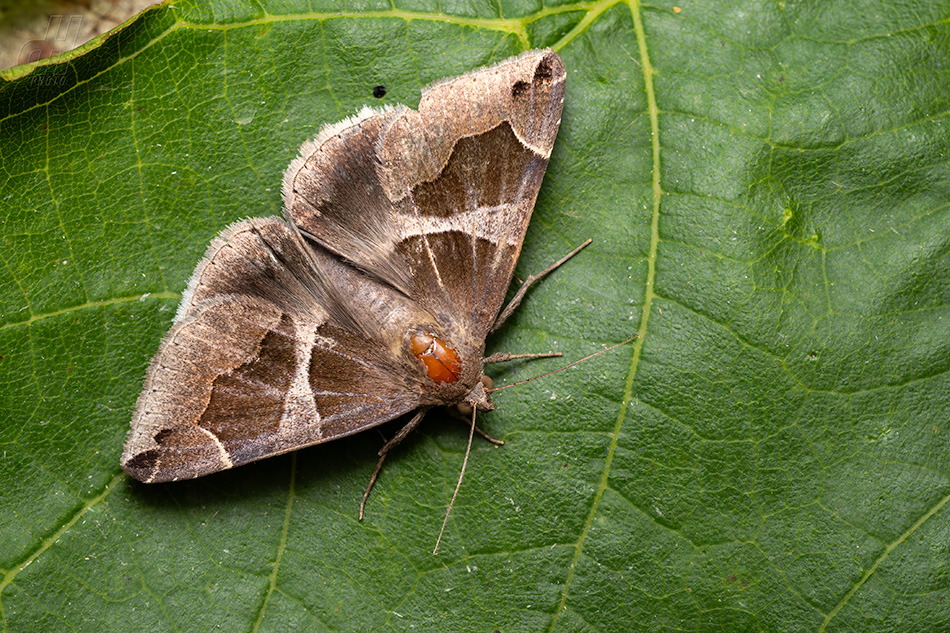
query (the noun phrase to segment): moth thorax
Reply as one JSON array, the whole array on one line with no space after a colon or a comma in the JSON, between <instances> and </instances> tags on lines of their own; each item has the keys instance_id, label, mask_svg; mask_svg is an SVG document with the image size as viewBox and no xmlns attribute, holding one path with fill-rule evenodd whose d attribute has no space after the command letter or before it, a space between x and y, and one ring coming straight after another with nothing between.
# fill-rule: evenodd
<instances>
[{"instance_id":1,"label":"moth thorax","mask_svg":"<svg viewBox=\"0 0 950 633\"><path fill-rule=\"evenodd\" d=\"M459 378L461 367L461 363L458 353L447 343L434 335L423 333L413 333L410 339L410 349L414 356L422 362L426 370L427 375L436 383L455 383Z\"/></svg>"}]
</instances>

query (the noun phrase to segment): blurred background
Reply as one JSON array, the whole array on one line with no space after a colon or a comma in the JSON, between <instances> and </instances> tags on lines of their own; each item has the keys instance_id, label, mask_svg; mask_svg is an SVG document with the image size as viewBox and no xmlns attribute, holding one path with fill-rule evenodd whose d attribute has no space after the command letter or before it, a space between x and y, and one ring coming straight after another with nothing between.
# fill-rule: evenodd
<instances>
[{"instance_id":1,"label":"blurred background","mask_svg":"<svg viewBox=\"0 0 950 633\"><path fill-rule=\"evenodd\" d=\"M0 0L0 70L50 57L72 49L109 30L125 21L149 5L158 4L158 0Z\"/></svg>"}]
</instances>

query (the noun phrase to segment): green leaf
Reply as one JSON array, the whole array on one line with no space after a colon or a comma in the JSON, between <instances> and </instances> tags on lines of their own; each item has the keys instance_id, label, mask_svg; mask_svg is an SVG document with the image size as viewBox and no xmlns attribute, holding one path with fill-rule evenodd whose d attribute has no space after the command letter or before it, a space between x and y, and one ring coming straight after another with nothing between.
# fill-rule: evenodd
<instances>
[{"instance_id":1,"label":"green leaf","mask_svg":"<svg viewBox=\"0 0 950 633\"><path fill-rule=\"evenodd\" d=\"M950 116L950 11L944 3L863 1L622 3L450 2L184 0L148 11L74 55L7 72L0 84L0 611L3 631L805 631L938 631L950 626ZM488 343L490 351L562 351L566 358L497 368L500 383L536 375L639 332L637 342L555 375L497 394L498 410L481 421L505 446L477 442L438 557L430 553L462 462L466 431L435 414L389 458L360 524L355 515L382 439L372 432L184 484L144 486L123 476L117 462L145 368L170 322L186 280L212 237L234 219L280 212L280 176L304 139L367 104L417 103L421 86L530 48L555 46L570 72L562 128L517 271L523 279L591 236L594 244L530 293L515 320Z\"/></svg>"}]
</instances>

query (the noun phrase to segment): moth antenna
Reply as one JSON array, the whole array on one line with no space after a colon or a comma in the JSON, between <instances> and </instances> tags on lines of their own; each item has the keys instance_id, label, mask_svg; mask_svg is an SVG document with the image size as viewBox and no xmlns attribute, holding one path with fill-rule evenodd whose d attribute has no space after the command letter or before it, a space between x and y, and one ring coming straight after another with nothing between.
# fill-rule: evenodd
<instances>
[{"instance_id":1,"label":"moth antenna","mask_svg":"<svg viewBox=\"0 0 950 633\"><path fill-rule=\"evenodd\" d=\"M471 421L471 426L466 451L460 473L455 490L449 504L434 548L432 553L434 556L437 552L450 514L459 491L466 468L474 435L475 427L476 410L473 406Z\"/></svg>"},{"instance_id":2,"label":"moth antenna","mask_svg":"<svg viewBox=\"0 0 950 633\"><path fill-rule=\"evenodd\" d=\"M558 373L565 370L624 345L636 339L639 335L635 335L619 343L594 353L560 368L536 376L499 387L486 390L492 393L523 384Z\"/></svg>"}]
</instances>

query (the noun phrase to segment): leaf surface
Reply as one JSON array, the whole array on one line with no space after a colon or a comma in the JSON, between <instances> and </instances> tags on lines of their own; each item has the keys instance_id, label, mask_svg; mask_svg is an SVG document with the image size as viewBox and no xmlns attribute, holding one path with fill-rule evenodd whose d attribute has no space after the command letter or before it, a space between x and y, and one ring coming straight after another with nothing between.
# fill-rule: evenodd
<instances>
[{"instance_id":1,"label":"leaf surface","mask_svg":"<svg viewBox=\"0 0 950 633\"><path fill-rule=\"evenodd\" d=\"M933 2L663 3L327 2L218 0L157 6L75 54L6 73L0 84L0 559L2 631L631 631L938 631L950 626L950 398L950 123L950 11ZM280 213L280 176L303 141L365 105L417 104L422 85L543 45L557 48L570 73L562 127L517 272L524 279L590 236L594 244L531 292L514 320L488 343L490 351L560 351L571 361L638 332L638 341L564 372L497 394L497 409L480 422L506 446L477 443L438 557L430 553L463 458L465 428L435 414L390 457L360 523L355 513L382 439L372 432L183 484L143 486L121 474L119 456L146 365L169 325L190 272L214 235L235 219ZM496 382L513 382L565 363L549 359L495 368Z\"/></svg>"}]
</instances>

